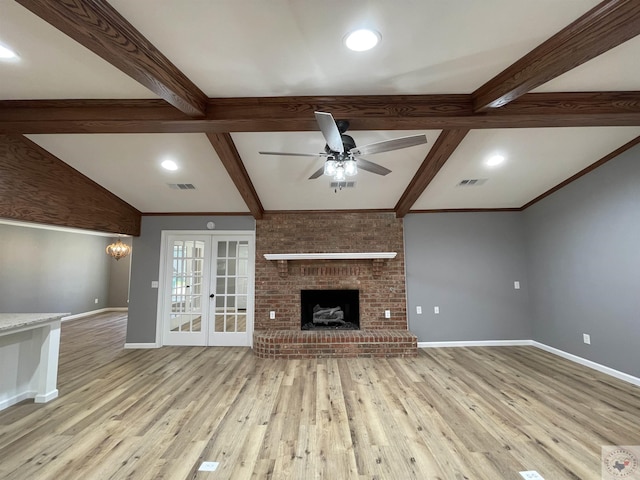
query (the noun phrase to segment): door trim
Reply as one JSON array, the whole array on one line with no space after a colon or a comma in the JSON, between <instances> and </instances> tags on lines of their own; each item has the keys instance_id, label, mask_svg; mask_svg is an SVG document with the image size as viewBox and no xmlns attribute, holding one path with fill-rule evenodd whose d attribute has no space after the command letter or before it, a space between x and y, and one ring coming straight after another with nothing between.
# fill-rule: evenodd
<instances>
[{"instance_id":1,"label":"door trim","mask_svg":"<svg viewBox=\"0 0 640 480\"><path fill-rule=\"evenodd\" d=\"M212 239L216 236L235 235L241 235L252 239L254 250L253 260L249 264L253 266L252 276L253 280L253 297L250 303L251 307L251 331L247 324L247 333L250 348L253 348L253 335L255 295L255 230L162 230L159 255L158 289L152 288L157 291L156 324L156 340L155 344L160 347L164 346L163 339L163 325L165 304L164 299L164 295L166 284L165 273L166 275L168 257L166 256L167 240L170 235L210 235Z\"/></svg>"}]
</instances>

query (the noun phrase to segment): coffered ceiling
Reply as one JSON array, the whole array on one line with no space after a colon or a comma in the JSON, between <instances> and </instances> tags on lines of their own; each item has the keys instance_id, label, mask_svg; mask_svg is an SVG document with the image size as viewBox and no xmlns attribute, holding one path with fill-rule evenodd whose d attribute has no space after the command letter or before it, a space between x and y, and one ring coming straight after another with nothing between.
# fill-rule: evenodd
<instances>
[{"instance_id":1,"label":"coffered ceiling","mask_svg":"<svg viewBox=\"0 0 640 480\"><path fill-rule=\"evenodd\" d=\"M22 135L144 213L249 213L259 219L265 211L388 210L402 216L411 211L522 208L593 164L638 143L640 119L640 2L629 0L458 0L397 0L310 1L306 0L175 1L171 0L104 1L0 0L0 43L15 50L20 59L0 63L0 134ZM329 177L307 180L325 161L320 157L265 156L258 151L322 152L325 142L313 116L316 109L352 122L349 132L358 145L425 133L427 144L365 157L393 171L385 177L360 170L351 189L335 190ZM346 33L360 27L370 27L381 33L381 44L367 52L351 52L342 44ZM490 168L485 161L498 152L506 161ZM167 157L179 164L172 173L159 167ZM193 190L172 189L168 184L193 184Z\"/></svg>"}]
</instances>

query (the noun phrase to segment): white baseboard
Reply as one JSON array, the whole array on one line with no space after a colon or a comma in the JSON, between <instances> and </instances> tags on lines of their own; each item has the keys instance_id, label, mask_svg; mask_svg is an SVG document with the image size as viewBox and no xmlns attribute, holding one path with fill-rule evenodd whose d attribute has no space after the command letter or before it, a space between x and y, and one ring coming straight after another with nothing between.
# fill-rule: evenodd
<instances>
[{"instance_id":1,"label":"white baseboard","mask_svg":"<svg viewBox=\"0 0 640 480\"><path fill-rule=\"evenodd\" d=\"M5 399L0 402L0 410L2 410L20 402L27 399L34 398L37 392L33 391L26 391L28 392L23 392L13 397Z\"/></svg>"},{"instance_id":2,"label":"white baseboard","mask_svg":"<svg viewBox=\"0 0 640 480\"><path fill-rule=\"evenodd\" d=\"M104 308L95 310L62 317L61 321L63 322L82 318L102 313L116 311L128 311L128 307L111 307L109 308Z\"/></svg>"},{"instance_id":3,"label":"white baseboard","mask_svg":"<svg viewBox=\"0 0 640 480\"><path fill-rule=\"evenodd\" d=\"M417 342L418 348L460 347L491 346L533 346L571 361L582 365L635 385L640 387L640 378L625 373L583 358L541 343L533 340L498 340L494 341L458 341L436 342Z\"/></svg>"},{"instance_id":4,"label":"white baseboard","mask_svg":"<svg viewBox=\"0 0 640 480\"><path fill-rule=\"evenodd\" d=\"M417 344L418 348L428 348L451 347L462 347L495 346L527 346L532 345L532 340L489 340L487 341L456 341L434 342L418 342Z\"/></svg>"},{"instance_id":5,"label":"white baseboard","mask_svg":"<svg viewBox=\"0 0 640 480\"><path fill-rule=\"evenodd\" d=\"M34 400L35 403L45 403L50 401L58 397L59 393L58 389L55 389L45 394L41 394L35 395Z\"/></svg>"},{"instance_id":6,"label":"white baseboard","mask_svg":"<svg viewBox=\"0 0 640 480\"><path fill-rule=\"evenodd\" d=\"M619 371L603 365L566 352L535 341L531 341L531 345L574 362L593 369L611 376L638 386L640 386L640 378Z\"/></svg>"},{"instance_id":7,"label":"white baseboard","mask_svg":"<svg viewBox=\"0 0 640 480\"><path fill-rule=\"evenodd\" d=\"M160 346L159 344L155 343L125 343L124 348L125 349L148 349L159 348Z\"/></svg>"}]
</instances>

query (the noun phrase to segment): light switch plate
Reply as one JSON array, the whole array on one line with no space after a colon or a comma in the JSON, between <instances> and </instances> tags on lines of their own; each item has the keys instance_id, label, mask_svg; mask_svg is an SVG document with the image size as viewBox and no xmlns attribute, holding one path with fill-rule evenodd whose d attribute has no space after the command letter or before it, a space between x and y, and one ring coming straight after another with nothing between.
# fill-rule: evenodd
<instances>
[{"instance_id":1,"label":"light switch plate","mask_svg":"<svg viewBox=\"0 0 640 480\"><path fill-rule=\"evenodd\" d=\"M385 318L391 318L391 314L390 310L385 310L384 314Z\"/></svg>"},{"instance_id":2,"label":"light switch plate","mask_svg":"<svg viewBox=\"0 0 640 480\"><path fill-rule=\"evenodd\" d=\"M152 281L151 284L151 288L159 288L159 282L157 281Z\"/></svg>"},{"instance_id":3,"label":"light switch plate","mask_svg":"<svg viewBox=\"0 0 640 480\"><path fill-rule=\"evenodd\" d=\"M269 314L269 318L271 319L275 319L276 317L276 312L274 311L270 311Z\"/></svg>"},{"instance_id":4,"label":"light switch plate","mask_svg":"<svg viewBox=\"0 0 640 480\"><path fill-rule=\"evenodd\" d=\"M434 306L434 314L439 314L439 308L438 306Z\"/></svg>"},{"instance_id":5,"label":"light switch plate","mask_svg":"<svg viewBox=\"0 0 640 480\"><path fill-rule=\"evenodd\" d=\"M520 282L518 281L514 281L514 289L520 289Z\"/></svg>"},{"instance_id":6,"label":"light switch plate","mask_svg":"<svg viewBox=\"0 0 640 480\"><path fill-rule=\"evenodd\" d=\"M422 314L422 308L421 306L417 306L416 309L416 313L418 314Z\"/></svg>"}]
</instances>

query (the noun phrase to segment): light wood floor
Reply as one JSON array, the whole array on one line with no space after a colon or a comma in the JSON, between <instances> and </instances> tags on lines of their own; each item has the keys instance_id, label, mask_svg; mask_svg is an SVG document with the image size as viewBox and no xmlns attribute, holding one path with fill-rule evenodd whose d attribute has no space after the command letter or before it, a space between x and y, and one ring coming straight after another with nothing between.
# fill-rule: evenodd
<instances>
[{"instance_id":1,"label":"light wood floor","mask_svg":"<svg viewBox=\"0 0 640 480\"><path fill-rule=\"evenodd\" d=\"M63 324L59 380L60 398L42 406L27 401L0 412L0 479L179 479L457 479L520 479L519 471L536 470L547 480L600 479L600 445L640 445L640 389L531 347L429 349L412 359L257 360L247 348L168 347L154 350L123 350L126 316L112 313ZM217 472L197 472L202 461L220 461Z\"/></svg>"}]
</instances>

